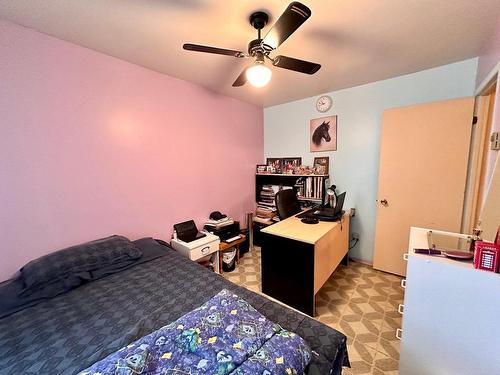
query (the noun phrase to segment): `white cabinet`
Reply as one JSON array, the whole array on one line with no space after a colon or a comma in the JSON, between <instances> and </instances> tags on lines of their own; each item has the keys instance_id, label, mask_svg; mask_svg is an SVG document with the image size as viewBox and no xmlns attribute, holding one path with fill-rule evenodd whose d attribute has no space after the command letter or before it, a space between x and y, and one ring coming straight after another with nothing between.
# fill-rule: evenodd
<instances>
[{"instance_id":1,"label":"white cabinet","mask_svg":"<svg viewBox=\"0 0 500 375\"><path fill-rule=\"evenodd\" d=\"M219 266L219 247L220 241L219 237L206 232L206 236L195 241L187 242L177 239L171 239L171 246L182 255L194 261L200 262L201 261L210 258L214 266L215 272L220 273Z\"/></svg>"},{"instance_id":2,"label":"white cabinet","mask_svg":"<svg viewBox=\"0 0 500 375\"><path fill-rule=\"evenodd\" d=\"M444 258L415 254L411 249L421 247L427 248L427 229L413 228L410 237L410 249L408 258L399 370L400 375L443 375L447 374L460 375L485 375L500 374L500 275L493 273L474 269L472 263L465 263Z\"/></svg>"}]
</instances>

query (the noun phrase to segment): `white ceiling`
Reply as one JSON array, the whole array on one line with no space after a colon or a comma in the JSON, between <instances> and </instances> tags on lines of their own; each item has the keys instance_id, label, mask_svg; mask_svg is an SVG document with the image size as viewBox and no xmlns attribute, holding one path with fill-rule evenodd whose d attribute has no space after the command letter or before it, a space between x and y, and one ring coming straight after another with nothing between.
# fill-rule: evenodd
<instances>
[{"instance_id":1,"label":"white ceiling","mask_svg":"<svg viewBox=\"0 0 500 375\"><path fill-rule=\"evenodd\" d=\"M311 18L277 50L280 54L321 63L322 69L313 76L274 68L272 82L264 88L257 89L247 85L235 89L231 85L249 60L184 51L181 44L188 42L246 51L247 43L256 37L256 32L248 22L248 15L256 10L266 10L271 14L271 25L287 6L288 1L267 0L20 0L0 0L0 17L39 31L166 74L199 84L220 93L264 106L269 106L352 86L413 72L477 56L499 20L500 0L302 0L312 11Z\"/></svg>"}]
</instances>

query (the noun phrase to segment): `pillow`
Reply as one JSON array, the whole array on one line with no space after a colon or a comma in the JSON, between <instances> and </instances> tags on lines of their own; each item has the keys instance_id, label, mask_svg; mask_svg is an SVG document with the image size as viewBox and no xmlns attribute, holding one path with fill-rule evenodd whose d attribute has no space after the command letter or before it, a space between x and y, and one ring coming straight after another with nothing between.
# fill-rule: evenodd
<instances>
[{"instance_id":1,"label":"pillow","mask_svg":"<svg viewBox=\"0 0 500 375\"><path fill-rule=\"evenodd\" d=\"M19 270L25 286L23 292L38 288L46 284L59 279L65 279L77 273L93 271L118 263L136 260L142 256L141 250L137 247L128 239L122 236L113 235L109 237L66 248L41 257L28 263Z\"/></svg>"}]
</instances>

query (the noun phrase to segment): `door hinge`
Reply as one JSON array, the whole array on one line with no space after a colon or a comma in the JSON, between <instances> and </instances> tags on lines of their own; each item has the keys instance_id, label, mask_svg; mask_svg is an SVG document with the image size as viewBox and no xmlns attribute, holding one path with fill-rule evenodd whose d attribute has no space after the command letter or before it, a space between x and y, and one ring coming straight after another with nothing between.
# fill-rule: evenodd
<instances>
[{"instance_id":1,"label":"door hinge","mask_svg":"<svg viewBox=\"0 0 500 375\"><path fill-rule=\"evenodd\" d=\"M473 116L472 125L476 125L478 121L478 117L477 116Z\"/></svg>"}]
</instances>

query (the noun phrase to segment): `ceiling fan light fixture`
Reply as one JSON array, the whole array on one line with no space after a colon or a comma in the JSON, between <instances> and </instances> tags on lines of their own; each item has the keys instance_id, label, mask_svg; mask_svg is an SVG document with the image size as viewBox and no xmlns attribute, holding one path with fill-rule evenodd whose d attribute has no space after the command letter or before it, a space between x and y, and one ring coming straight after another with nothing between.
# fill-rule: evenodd
<instances>
[{"instance_id":1,"label":"ceiling fan light fixture","mask_svg":"<svg viewBox=\"0 0 500 375\"><path fill-rule=\"evenodd\" d=\"M246 77L249 83L253 86L258 88L263 87L267 85L271 79L272 73L271 69L266 66L261 62L256 62L256 64L246 70Z\"/></svg>"}]
</instances>

